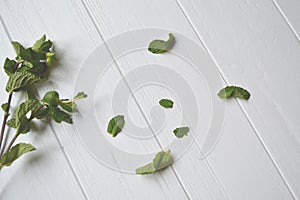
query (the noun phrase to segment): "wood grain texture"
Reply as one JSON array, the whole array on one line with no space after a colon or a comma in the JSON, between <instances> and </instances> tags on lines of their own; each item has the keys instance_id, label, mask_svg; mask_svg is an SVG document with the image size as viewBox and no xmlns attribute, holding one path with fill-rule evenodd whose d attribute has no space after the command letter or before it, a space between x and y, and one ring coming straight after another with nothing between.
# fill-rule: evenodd
<instances>
[{"instance_id":1,"label":"wood grain texture","mask_svg":"<svg viewBox=\"0 0 300 200\"><path fill-rule=\"evenodd\" d=\"M282 0L273 0L274 3L278 10L282 16L282 17L287 23L297 39L300 41L300 22L299 24L300 18L299 12L300 6L300 2L296 0L290 0L286 1Z\"/></svg>"},{"instance_id":2,"label":"wood grain texture","mask_svg":"<svg viewBox=\"0 0 300 200\"><path fill-rule=\"evenodd\" d=\"M252 94L252 101L246 102L239 102L241 106L259 139L283 178L293 194L294 198L299 198L299 178L298 168L300 163L299 156L300 151L299 144L299 124L297 120L299 117L299 96L294 92L299 90L299 80L296 74L299 74L299 44L294 34L272 1L235 1L230 4L224 1L219 2L189 1L179 1L179 5L183 8L195 29L199 37L203 39L207 48L214 58L224 76L229 84L239 84L249 89ZM215 10L211 13L209 10Z\"/></svg>"},{"instance_id":3,"label":"wood grain texture","mask_svg":"<svg viewBox=\"0 0 300 200\"><path fill-rule=\"evenodd\" d=\"M20 136L16 142L25 142L33 144L38 150L25 155L8 168L2 168L0 175L0 199L20 199L21 196L24 199L84 199L84 196L79 186L63 153L61 147L58 143L51 129L46 127L44 123L38 123L33 131L29 134ZM11 38L9 38L1 20L0 27L0 50L1 52L0 57L1 63L7 57L13 58L15 55L11 42ZM5 93L5 84L7 80L7 76L1 71L0 75L1 83L0 102L7 102L7 93ZM13 108L22 100L18 94L15 94L12 101ZM7 133L12 136L14 134L13 130L9 130ZM30 38L26 41L32 41ZM3 117L1 113L1 122Z\"/></svg>"}]
</instances>

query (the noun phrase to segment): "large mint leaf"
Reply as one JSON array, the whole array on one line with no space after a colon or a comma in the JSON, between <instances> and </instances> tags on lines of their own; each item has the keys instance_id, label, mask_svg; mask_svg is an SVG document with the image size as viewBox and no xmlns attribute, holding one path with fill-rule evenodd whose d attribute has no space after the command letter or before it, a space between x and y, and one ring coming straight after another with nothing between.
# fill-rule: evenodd
<instances>
[{"instance_id":1,"label":"large mint leaf","mask_svg":"<svg viewBox=\"0 0 300 200\"><path fill-rule=\"evenodd\" d=\"M30 144L23 143L19 143L11 148L7 153L3 154L0 161L0 169L1 169L6 166L9 166L16 160L21 156L24 154L29 152L35 150L35 147L34 147Z\"/></svg>"}]
</instances>

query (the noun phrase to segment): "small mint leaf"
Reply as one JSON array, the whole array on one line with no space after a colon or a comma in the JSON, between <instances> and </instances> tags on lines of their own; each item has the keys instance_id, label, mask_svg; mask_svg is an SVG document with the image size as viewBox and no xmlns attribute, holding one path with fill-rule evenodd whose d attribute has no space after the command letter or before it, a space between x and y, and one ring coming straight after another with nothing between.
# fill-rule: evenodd
<instances>
[{"instance_id":1,"label":"small mint leaf","mask_svg":"<svg viewBox=\"0 0 300 200\"><path fill-rule=\"evenodd\" d=\"M159 102L159 104L165 108L172 108L173 106L173 101L168 99L161 99Z\"/></svg>"},{"instance_id":2,"label":"small mint leaf","mask_svg":"<svg viewBox=\"0 0 300 200\"><path fill-rule=\"evenodd\" d=\"M14 48L17 55L19 54L25 49L19 42L13 41L12 44Z\"/></svg>"},{"instance_id":3,"label":"small mint leaf","mask_svg":"<svg viewBox=\"0 0 300 200\"><path fill-rule=\"evenodd\" d=\"M178 127L180 128L176 128L173 132L177 138L181 138L185 136L186 136L189 131L189 128L187 127Z\"/></svg>"},{"instance_id":4,"label":"small mint leaf","mask_svg":"<svg viewBox=\"0 0 300 200\"><path fill-rule=\"evenodd\" d=\"M155 54L159 54L164 53L170 50L173 46L175 42L175 39L172 33L169 34L169 39L167 41L161 40L153 40L149 45L148 50L153 53Z\"/></svg>"},{"instance_id":5,"label":"small mint leaf","mask_svg":"<svg viewBox=\"0 0 300 200\"><path fill-rule=\"evenodd\" d=\"M11 60L8 58L6 58L4 65L4 69L7 75L9 76L15 72L16 70L16 68L17 62L13 60Z\"/></svg>"},{"instance_id":6,"label":"small mint leaf","mask_svg":"<svg viewBox=\"0 0 300 200\"><path fill-rule=\"evenodd\" d=\"M8 103L3 103L1 106L2 109L5 113L7 111Z\"/></svg>"},{"instance_id":7,"label":"small mint leaf","mask_svg":"<svg viewBox=\"0 0 300 200\"><path fill-rule=\"evenodd\" d=\"M247 100L250 98L250 93L246 90L240 87L236 86L228 86L219 91L218 96L223 99L232 98L234 97Z\"/></svg>"},{"instance_id":8,"label":"small mint leaf","mask_svg":"<svg viewBox=\"0 0 300 200\"><path fill-rule=\"evenodd\" d=\"M116 116L110 120L107 128L107 132L111 134L114 137L116 137L119 132L121 132L122 129L125 123L124 116L122 115L118 115Z\"/></svg>"},{"instance_id":9,"label":"small mint leaf","mask_svg":"<svg viewBox=\"0 0 300 200\"><path fill-rule=\"evenodd\" d=\"M139 168L137 168L135 172L140 175L151 174L155 172L165 168L172 164L173 162L173 161L172 157L170 153L170 150L165 151L167 152L163 151L162 151L156 154L152 162L152 163L147 164Z\"/></svg>"}]
</instances>

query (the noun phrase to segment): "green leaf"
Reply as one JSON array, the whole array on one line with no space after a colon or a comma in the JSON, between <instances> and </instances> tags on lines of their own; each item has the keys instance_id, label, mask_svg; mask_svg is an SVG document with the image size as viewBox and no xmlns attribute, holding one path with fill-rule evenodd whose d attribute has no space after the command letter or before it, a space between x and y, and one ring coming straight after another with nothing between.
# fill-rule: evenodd
<instances>
[{"instance_id":1,"label":"green leaf","mask_svg":"<svg viewBox=\"0 0 300 200\"><path fill-rule=\"evenodd\" d=\"M11 127L17 128L17 133L20 134L24 134L30 131L30 122L26 115L28 112L36 110L39 106L40 104L38 100L34 99L29 99L19 105L15 112L15 120L10 122L7 125Z\"/></svg>"},{"instance_id":2,"label":"green leaf","mask_svg":"<svg viewBox=\"0 0 300 200\"><path fill-rule=\"evenodd\" d=\"M111 134L114 137L118 136L117 135L122 129L125 123L124 116L122 115L118 115L116 116L110 120L107 128L107 132Z\"/></svg>"},{"instance_id":3,"label":"green leaf","mask_svg":"<svg viewBox=\"0 0 300 200\"><path fill-rule=\"evenodd\" d=\"M159 102L160 105L166 108L172 108L173 106L173 101L168 99L161 99Z\"/></svg>"},{"instance_id":4,"label":"green leaf","mask_svg":"<svg viewBox=\"0 0 300 200\"><path fill-rule=\"evenodd\" d=\"M79 92L79 94L78 92L76 96L75 94L75 98L74 96L73 101L76 101L80 99L87 98L87 94L86 94L83 92Z\"/></svg>"},{"instance_id":5,"label":"green leaf","mask_svg":"<svg viewBox=\"0 0 300 200\"><path fill-rule=\"evenodd\" d=\"M64 122L72 124L73 122L71 116L67 113L63 111L56 107L49 107L49 113L52 119L53 119L58 123L60 123L64 121Z\"/></svg>"},{"instance_id":6,"label":"green leaf","mask_svg":"<svg viewBox=\"0 0 300 200\"><path fill-rule=\"evenodd\" d=\"M46 64L47 66L51 66L56 60L56 53L52 52L47 52L46 55Z\"/></svg>"},{"instance_id":7,"label":"green leaf","mask_svg":"<svg viewBox=\"0 0 300 200\"><path fill-rule=\"evenodd\" d=\"M5 112L6 112L8 105L8 103L3 103L1 106L2 110Z\"/></svg>"},{"instance_id":8,"label":"green leaf","mask_svg":"<svg viewBox=\"0 0 300 200\"><path fill-rule=\"evenodd\" d=\"M156 154L155 158L153 160L153 165L156 171L164 168L170 165L171 163L172 165L173 160L171 154L170 155L170 150L165 151L167 152L162 151Z\"/></svg>"},{"instance_id":9,"label":"green leaf","mask_svg":"<svg viewBox=\"0 0 300 200\"><path fill-rule=\"evenodd\" d=\"M135 172L136 172L136 174L142 175L151 174L155 172L155 167L154 169L153 163L150 163L146 165L141 167L137 168Z\"/></svg>"},{"instance_id":10,"label":"green leaf","mask_svg":"<svg viewBox=\"0 0 300 200\"><path fill-rule=\"evenodd\" d=\"M12 44L14 48L17 55L19 54L25 49L19 42L13 41Z\"/></svg>"},{"instance_id":11,"label":"green leaf","mask_svg":"<svg viewBox=\"0 0 300 200\"><path fill-rule=\"evenodd\" d=\"M177 129L173 130L173 132L177 138L181 138L186 135L187 135L188 131L189 133L189 128L187 127L178 127L180 128L175 128Z\"/></svg>"},{"instance_id":12,"label":"green leaf","mask_svg":"<svg viewBox=\"0 0 300 200\"><path fill-rule=\"evenodd\" d=\"M49 51L52 46L52 42L50 40L46 41L46 35L43 35L40 39L36 41L34 45L32 46L32 50L36 52L49 52Z\"/></svg>"},{"instance_id":13,"label":"green leaf","mask_svg":"<svg viewBox=\"0 0 300 200\"><path fill-rule=\"evenodd\" d=\"M46 70L46 63L42 62L42 61L46 59L46 57L45 53L38 52L34 51L30 48L28 48L24 50L19 54L20 57L23 61L24 65L30 68L30 72L31 72L37 75L43 74Z\"/></svg>"},{"instance_id":14,"label":"green leaf","mask_svg":"<svg viewBox=\"0 0 300 200\"><path fill-rule=\"evenodd\" d=\"M11 119L6 122L6 125L12 128L17 128L16 121L16 119L14 118Z\"/></svg>"},{"instance_id":15,"label":"green leaf","mask_svg":"<svg viewBox=\"0 0 300 200\"><path fill-rule=\"evenodd\" d=\"M16 70L16 68L17 62L13 60L11 60L8 58L6 58L4 65L4 69L7 75L9 76L15 72Z\"/></svg>"},{"instance_id":16,"label":"green leaf","mask_svg":"<svg viewBox=\"0 0 300 200\"><path fill-rule=\"evenodd\" d=\"M8 82L7 81L6 91L9 92L9 93L18 91L22 89L22 88L35 83L38 82L45 80L27 71L16 71L15 73L10 76Z\"/></svg>"},{"instance_id":17,"label":"green leaf","mask_svg":"<svg viewBox=\"0 0 300 200\"><path fill-rule=\"evenodd\" d=\"M49 108L47 107L45 107L41 109L36 113L35 112L34 117L37 119L49 118L50 114Z\"/></svg>"},{"instance_id":18,"label":"green leaf","mask_svg":"<svg viewBox=\"0 0 300 200\"><path fill-rule=\"evenodd\" d=\"M55 107L57 107L60 101L59 99L59 95L58 92L54 91L50 91L46 93L43 98L42 101L43 102L47 105Z\"/></svg>"},{"instance_id":19,"label":"green leaf","mask_svg":"<svg viewBox=\"0 0 300 200\"><path fill-rule=\"evenodd\" d=\"M250 93L246 90L240 87L236 86L228 86L219 91L218 96L223 99L232 98L234 97L247 100L250 98Z\"/></svg>"},{"instance_id":20,"label":"green leaf","mask_svg":"<svg viewBox=\"0 0 300 200\"><path fill-rule=\"evenodd\" d=\"M172 164L173 162L173 160L171 154L170 155L170 150L165 151L167 152L163 151L162 151L156 154L152 162L136 169L136 174L144 175L147 174L151 174L155 172L165 168Z\"/></svg>"},{"instance_id":21,"label":"green leaf","mask_svg":"<svg viewBox=\"0 0 300 200\"><path fill-rule=\"evenodd\" d=\"M172 33L169 33L169 39L167 41L159 40L153 40L149 45L148 50L153 53L156 54L158 54L166 52L170 50L173 46L175 42L175 39Z\"/></svg>"},{"instance_id":22,"label":"green leaf","mask_svg":"<svg viewBox=\"0 0 300 200\"><path fill-rule=\"evenodd\" d=\"M84 92L80 92L71 100L68 99L60 100L59 105L65 110L69 112L73 112L75 111L77 106L75 102L75 101L85 98L87 98L87 96Z\"/></svg>"},{"instance_id":23,"label":"green leaf","mask_svg":"<svg viewBox=\"0 0 300 200\"><path fill-rule=\"evenodd\" d=\"M16 160L21 156L26 153L36 150L35 147L34 147L30 144L23 143L19 143L11 148L7 153L3 154L3 155L0 161L0 169L1 169L5 166L9 166Z\"/></svg>"}]
</instances>

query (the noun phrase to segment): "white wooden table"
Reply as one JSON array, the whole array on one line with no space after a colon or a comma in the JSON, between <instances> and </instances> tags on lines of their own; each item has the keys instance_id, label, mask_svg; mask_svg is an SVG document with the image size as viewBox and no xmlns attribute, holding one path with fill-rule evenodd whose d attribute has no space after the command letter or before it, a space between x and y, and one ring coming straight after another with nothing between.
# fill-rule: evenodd
<instances>
[{"instance_id":1,"label":"white wooden table","mask_svg":"<svg viewBox=\"0 0 300 200\"><path fill-rule=\"evenodd\" d=\"M204 49L217 70L223 77L223 85L234 84L243 86L252 93L249 101L226 101L226 110L221 136L217 144L207 156L201 156L197 140L170 168L150 176L139 176L114 170L100 163L88 152L73 126L52 124L42 131L36 131L19 138L18 141L27 141L35 145L39 150L25 156L10 167L2 170L0 176L0 199L133 199L234 199L258 199L265 200L300 199L300 99L299 95L300 87L299 77L300 73L300 0L160 0L66 0L62 1L26 0L1 0L0 5L0 60L15 56L10 41L15 40L29 46L45 32L54 42L56 51L59 57L59 66L52 71L50 84L39 91L42 93L50 89L58 90L67 97L72 95L76 79L86 58L95 47L124 32L151 27L170 30L190 38ZM143 110L150 109L157 97L154 89L150 87L137 95L136 101L129 102L128 109L132 109L130 119L136 123L145 123L150 113L138 114L137 107ZM127 144L131 151L140 152L157 151L169 141L165 133L157 139L133 141L124 139L122 145ZM110 72L111 76L103 87L103 91L110 91L113 84L131 70L131 66L139 66L141 57L133 56L121 62ZM0 99L3 103L7 98L4 92L6 77L1 71ZM151 58L147 57L151 63L163 57ZM110 115L108 111L103 116L106 121ZM123 74L117 72L119 67L124 70ZM191 88L197 89L197 85L192 85ZM117 141L127 137L123 135ZM162 40L168 36L162 35ZM175 66L177 62L170 61Z\"/></svg>"}]
</instances>

